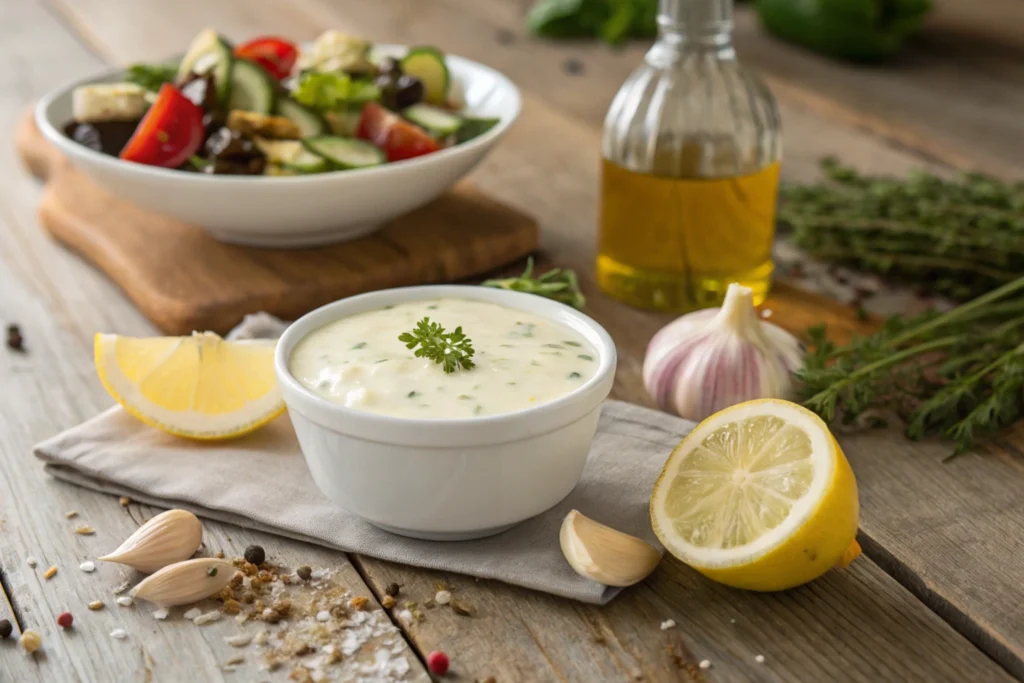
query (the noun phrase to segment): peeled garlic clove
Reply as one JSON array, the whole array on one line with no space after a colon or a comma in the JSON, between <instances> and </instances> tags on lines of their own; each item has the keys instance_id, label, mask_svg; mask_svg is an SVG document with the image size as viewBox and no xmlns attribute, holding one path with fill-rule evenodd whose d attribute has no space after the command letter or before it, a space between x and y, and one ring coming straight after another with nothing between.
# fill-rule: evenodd
<instances>
[{"instance_id":1,"label":"peeled garlic clove","mask_svg":"<svg viewBox=\"0 0 1024 683\"><path fill-rule=\"evenodd\" d=\"M582 576L609 586L629 586L641 581L653 571L661 560L661 553L648 543L639 538L621 532L587 518L576 510L571 510L564 519L560 531L560 542L563 553L572 568Z\"/></svg>"},{"instance_id":2,"label":"peeled garlic clove","mask_svg":"<svg viewBox=\"0 0 1024 683\"><path fill-rule=\"evenodd\" d=\"M700 421L729 406L759 398L791 398L793 383L792 373L802 366L805 352L801 342L781 328L760 319L754 307L752 289L734 283L729 285L722 308L697 311L680 317L659 331L648 344L643 367L644 386L661 409L695 421Z\"/></svg>"},{"instance_id":3,"label":"peeled garlic clove","mask_svg":"<svg viewBox=\"0 0 1024 683\"><path fill-rule=\"evenodd\" d=\"M215 558L197 558L166 566L140 582L131 592L132 597L145 600L161 606L173 606L193 603L216 594L228 585L238 570L231 563Z\"/></svg>"},{"instance_id":4,"label":"peeled garlic clove","mask_svg":"<svg viewBox=\"0 0 1024 683\"><path fill-rule=\"evenodd\" d=\"M97 559L127 565L146 573L151 573L173 563L188 559L200 546L202 539L202 526L200 520L193 514L185 510L173 509L157 515L141 526L113 552Z\"/></svg>"}]
</instances>

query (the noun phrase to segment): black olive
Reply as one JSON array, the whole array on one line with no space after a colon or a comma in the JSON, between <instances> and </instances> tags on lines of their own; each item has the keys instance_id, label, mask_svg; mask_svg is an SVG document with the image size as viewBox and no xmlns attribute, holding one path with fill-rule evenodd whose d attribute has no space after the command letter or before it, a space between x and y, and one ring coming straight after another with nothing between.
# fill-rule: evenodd
<instances>
[{"instance_id":1,"label":"black olive","mask_svg":"<svg viewBox=\"0 0 1024 683\"><path fill-rule=\"evenodd\" d=\"M420 80L410 75L403 75L398 78L396 85L395 109L403 109L418 103L422 101L424 97L424 86Z\"/></svg>"},{"instance_id":2,"label":"black olive","mask_svg":"<svg viewBox=\"0 0 1024 683\"><path fill-rule=\"evenodd\" d=\"M397 76L402 74L402 70L400 61L393 57L385 57L377 67L377 73L380 75L389 75L393 74Z\"/></svg>"},{"instance_id":3,"label":"black olive","mask_svg":"<svg viewBox=\"0 0 1024 683\"><path fill-rule=\"evenodd\" d=\"M224 127L216 130L206 140L204 150L207 156L236 161L245 161L252 157L263 156L253 142L236 131Z\"/></svg>"},{"instance_id":4,"label":"black olive","mask_svg":"<svg viewBox=\"0 0 1024 683\"><path fill-rule=\"evenodd\" d=\"M201 75L191 73L180 87L181 93L187 98L206 112L214 111L218 105L216 89L213 78L211 74Z\"/></svg>"},{"instance_id":5,"label":"black olive","mask_svg":"<svg viewBox=\"0 0 1024 683\"><path fill-rule=\"evenodd\" d=\"M90 123L72 121L65 126L65 134L74 141L96 151L115 156L119 154L138 126L139 121L105 121Z\"/></svg>"}]
</instances>

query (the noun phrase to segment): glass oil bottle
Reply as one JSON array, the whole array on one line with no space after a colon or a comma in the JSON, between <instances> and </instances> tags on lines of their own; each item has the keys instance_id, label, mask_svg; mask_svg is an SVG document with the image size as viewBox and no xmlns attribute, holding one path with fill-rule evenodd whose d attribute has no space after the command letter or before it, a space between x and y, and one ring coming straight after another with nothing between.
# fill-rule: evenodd
<instances>
[{"instance_id":1,"label":"glass oil bottle","mask_svg":"<svg viewBox=\"0 0 1024 683\"><path fill-rule=\"evenodd\" d=\"M753 289L756 304L762 302L769 290L773 268L772 253L781 151L780 118L775 100L766 87L737 62L731 43L731 0L659 0L659 38L618 92L605 119L603 146L600 235L596 268L600 288L615 298L643 308L672 311L719 305L730 282L738 282Z\"/></svg>"}]
</instances>

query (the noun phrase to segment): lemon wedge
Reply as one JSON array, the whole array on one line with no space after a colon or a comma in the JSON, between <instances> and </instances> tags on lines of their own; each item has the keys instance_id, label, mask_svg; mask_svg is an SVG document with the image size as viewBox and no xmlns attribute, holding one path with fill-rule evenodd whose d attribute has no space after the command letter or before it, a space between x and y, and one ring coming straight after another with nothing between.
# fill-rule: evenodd
<instances>
[{"instance_id":1,"label":"lemon wedge","mask_svg":"<svg viewBox=\"0 0 1024 683\"><path fill-rule=\"evenodd\" d=\"M782 590L811 581L835 566L845 566L861 552L855 540L859 516L856 481L845 455L823 421L811 411L789 401L766 399L746 402L721 411L704 420L674 449L655 485L649 507L655 533L669 552L711 579L736 587L764 591Z\"/></svg>"},{"instance_id":2,"label":"lemon wedge","mask_svg":"<svg viewBox=\"0 0 1024 683\"><path fill-rule=\"evenodd\" d=\"M110 334L97 334L94 343L95 364L99 376L108 393L127 411L145 423L177 436L208 440L233 438L256 430L280 415L285 408L274 374L274 342L265 340L230 342L213 333L205 332L182 337L131 338Z\"/></svg>"}]
</instances>

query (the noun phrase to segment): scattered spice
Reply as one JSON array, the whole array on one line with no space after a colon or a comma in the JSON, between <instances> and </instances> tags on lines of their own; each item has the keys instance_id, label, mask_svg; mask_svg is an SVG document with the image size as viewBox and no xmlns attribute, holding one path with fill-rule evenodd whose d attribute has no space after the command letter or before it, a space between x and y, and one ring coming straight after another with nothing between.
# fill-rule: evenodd
<instances>
[{"instance_id":1,"label":"scattered spice","mask_svg":"<svg viewBox=\"0 0 1024 683\"><path fill-rule=\"evenodd\" d=\"M563 69L567 74L575 76L584 74L585 69L585 65L580 59L574 58L566 58L563 63Z\"/></svg>"},{"instance_id":2,"label":"scattered spice","mask_svg":"<svg viewBox=\"0 0 1024 683\"><path fill-rule=\"evenodd\" d=\"M96 571L96 566L94 562L88 560L81 563L79 567L83 572L90 573Z\"/></svg>"},{"instance_id":3,"label":"scattered spice","mask_svg":"<svg viewBox=\"0 0 1024 683\"><path fill-rule=\"evenodd\" d=\"M79 512L75 510L71 510L65 513L66 520L67 519L71 519L78 516Z\"/></svg>"},{"instance_id":4,"label":"scattered spice","mask_svg":"<svg viewBox=\"0 0 1024 683\"><path fill-rule=\"evenodd\" d=\"M13 626L9 619L0 619L0 639L6 639L12 634L13 630Z\"/></svg>"},{"instance_id":5,"label":"scattered spice","mask_svg":"<svg viewBox=\"0 0 1024 683\"><path fill-rule=\"evenodd\" d=\"M16 324L8 324L6 332L6 344L7 348L13 351L21 352L25 351L23 334L21 334L20 327Z\"/></svg>"},{"instance_id":6,"label":"scattered spice","mask_svg":"<svg viewBox=\"0 0 1024 683\"><path fill-rule=\"evenodd\" d=\"M711 663L710 660L704 659L699 662L699 668L703 670L707 670L711 667Z\"/></svg>"},{"instance_id":7,"label":"scattered spice","mask_svg":"<svg viewBox=\"0 0 1024 683\"><path fill-rule=\"evenodd\" d=\"M130 607L133 603L133 598L129 596L121 596L116 599L117 604L123 607Z\"/></svg>"},{"instance_id":8,"label":"scattered spice","mask_svg":"<svg viewBox=\"0 0 1024 683\"><path fill-rule=\"evenodd\" d=\"M44 578L48 580L52 578L58 571L56 566L50 566L43 574Z\"/></svg>"},{"instance_id":9,"label":"scattered spice","mask_svg":"<svg viewBox=\"0 0 1024 683\"><path fill-rule=\"evenodd\" d=\"M760 664L765 662L765 658L763 655L759 654L755 656L755 661Z\"/></svg>"},{"instance_id":10,"label":"scattered spice","mask_svg":"<svg viewBox=\"0 0 1024 683\"><path fill-rule=\"evenodd\" d=\"M161 608L152 612L153 617L158 620L165 620L169 614L169 610L166 608Z\"/></svg>"},{"instance_id":11,"label":"scattered spice","mask_svg":"<svg viewBox=\"0 0 1024 683\"><path fill-rule=\"evenodd\" d=\"M233 647L241 648L246 646L253 640L254 634L240 634L225 638L225 642Z\"/></svg>"},{"instance_id":12,"label":"scattered spice","mask_svg":"<svg viewBox=\"0 0 1024 683\"><path fill-rule=\"evenodd\" d=\"M669 619L664 621L660 625L660 629L664 631L676 627L676 623L673 619Z\"/></svg>"},{"instance_id":13,"label":"scattered spice","mask_svg":"<svg viewBox=\"0 0 1024 683\"><path fill-rule=\"evenodd\" d=\"M265 550L260 545L250 545L245 548L244 555L245 560L253 565L258 566L263 564L266 558Z\"/></svg>"},{"instance_id":14,"label":"scattered spice","mask_svg":"<svg viewBox=\"0 0 1024 683\"><path fill-rule=\"evenodd\" d=\"M92 535L96 532L94 528L88 525L82 525L74 529L74 533L80 535Z\"/></svg>"},{"instance_id":15,"label":"scattered spice","mask_svg":"<svg viewBox=\"0 0 1024 683\"><path fill-rule=\"evenodd\" d=\"M123 496L119 498L119 503L121 507L125 507L129 506L131 502L132 502L130 498L126 496Z\"/></svg>"},{"instance_id":16,"label":"scattered spice","mask_svg":"<svg viewBox=\"0 0 1024 683\"><path fill-rule=\"evenodd\" d=\"M233 615L241 613L241 606L240 602L234 599L226 599L223 604L223 610L226 614Z\"/></svg>"},{"instance_id":17,"label":"scattered spice","mask_svg":"<svg viewBox=\"0 0 1024 683\"><path fill-rule=\"evenodd\" d=\"M389 595L385 595L381 601L382 606L386 609L390 609L390 608L394 607L397 602L394 597Z\"/></svg>"},{"instance_id":18,"label":"scattered spice","mask_svg":"<svg viewBox=\"0 0 1024 683\"><path fill-rule=\"evenodd\" d=\"M210 567L207 571L207 575L211 577L213 577L217 576L218 572L218 568L216 567Z\"/></svg>"},{"instance_id":19,"label":"scattered spice","mask_svg":"<svg viewBox=\"0 0 1024 683\"><path fill-rule=\"evenodd\" d=\"M123 640L127 638L128 636L127 632L123 629L118 628L110 632L110 636L115 639Z\"/></svg>"},{"instance_id":20,"label":"scattered spice","mask_svg":"<svg viewBox=\"0 0 1024 683\"><path fill-rule=\"evenodd\" d=\"M427 665L431 672L437 675L442 676L447 673L450 664L448 656L444 652L438 651L433 651L427 655Z\"/></svg>"},{"instance_id":21,"label":"scattered spice","mask_svg":"<svg viewBox=\"0 0 1024 683\"><path fill-rule=\"evenodd\" d=\"M194 618L193 621L196 625L204 625L219 620L221 617L222 612L214 610L200 615Z\"/></svg>"},{"instance_id":22,"label":"scattered spice","mask_svg":"<svg viewBox=\"0 0 1024 683\"><path fill-rule=\"evenodd\" d=\"M450 603L452 598L450 591L446 590L439 590L436 594L434 598L435 602L440 605L446 605Z\"/></svg>"},{"instance_id":23,"label":"scattered spice","mask_svg":"<svg viewBox=\"0 0 1024 683\"><path fill-rule=\"evenodd\" d=\"M307 565L303 565L296 570L296 574L304 581L309 581L312 575L312 569Z\"/></svg>"},{"instance_id":24,"label":"scattered spice","mask_svg":"<svg viewBox=\"0 0 1024 683\"><path fill-rule=\"evenodd\" d=\"M95 600L88 603L87 607L91 610L95 611L103 609L105 605L104 601L99 600Z\"/></svg>"},{"instance_id":25,"label":"scattered spice","mask_svg":"<svg viewBox=\"0 0 1024 683\"><path fill-rule=\"evenodd\" d=\"M350 606L354 609L361 611L365 610L367 606L369 601L367 597L363 596L357 596L352 598L350 602Z\"/></svg>"},{"instance_id":26,"label":"scattered spice","mask_svg":"<svg viewBox=\"0 0 1024 683\"><path fill-rule=\"evenodd\" d=\"M224 665L227 666L234 666L243 663L245 659L244 655L235 655L225 660Z\"/></svg>"},{"instance_id":27,"label":"scattered spice","mask_svg":"<svg viewBox=\"0 0 1024 683\"><path fill-rule=\"evenodd\" d=\"M390 582L385 588L385 592L388 596L395 597L399 596L400 588L399 584L395 582Z\"/></svg>"},{"instance_id":28,"label":"scattered spice","mask_svg":"<svg viewBox=\"0 0 1024 683\"><path fill-rule=\"evenodd\" d=\"M469 604L459 599L453 599L451 602L451 609L457 614L461 616L472 616L473 610Z\"/></svg>"},{"instance_id":29,"label":"scattered spice","mask_svg":"<svg viewBox=\"0 0 1024 683\"><path fill-rule=\"evenodd\" d=\"M26 558L26 562L29 567L36 567L37 563L38 562L36 558L32 556L30 556Z\"/></svg>"},{"instance_id":30,"label":"scattered spice","mask_svg":"<svg viewBox=\"0 0 1024 683\"><path fill-rule=\"evenodd\" d=\"M41 647L42 643L42 639L40 634L33 630L25 630L22 634L19 640L22 648L28 653L33 653Z\"/></svg>"},{"instance_id":31,"label":"scattered spice","mask_svg":"<svg viewBox=\"0 0 1024 683\"><path fill-rule=\"evenodd\" d=\"M66 629L71 627L73 623L73 616L70 612L66 611L58 615L57 620L57 624L62 628Z\"/></svg>"},{"instance_id":32,"label":"scattered spice","mask_svg":"<svg viewBox=\"0 0 1024 683\"><path fill-rule=\"evenodd\" d=\"M200 616L202 613L201 609L197 608L191 608L182 615L184 619L192 620Z\"/></svg>"}]
</instances>

